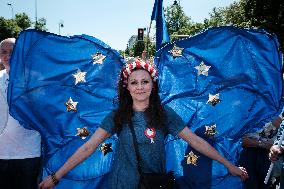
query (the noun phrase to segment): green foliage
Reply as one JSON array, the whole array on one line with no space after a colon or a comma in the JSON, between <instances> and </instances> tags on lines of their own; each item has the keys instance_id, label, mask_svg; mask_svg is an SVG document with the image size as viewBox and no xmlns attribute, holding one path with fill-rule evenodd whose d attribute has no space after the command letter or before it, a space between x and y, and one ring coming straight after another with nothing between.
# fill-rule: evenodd
<instances>
[{"instance_id":1,"label":"green foliage","mask_svg":"<svg viewBox=\"0 0 284 189\"><path fill-rule=\"evenodd\" d=\"M27 14L23 13L19 14L17 14L15 15L15 19L14 21L16 22L17 26L18 26L23 30L27 29L27 28L31 27L32 23L30 19Z\"/></svg>"},{"instance_id":2,"label":"green foliage","mask_svg":"<svg viewBox=\"0 0 284 189\"><path fill-rule=\"evenodd\" d=\"M225 24L229 25L228 24L240 27L250 27L251 25L251 23L247 20L245 16L244 4L241 0L240 2L235 2L227 7L225 7L223 11L225 22Z\"/></svg>"},{"instance_id":3,"label":"green foliage","mask_svg":"<svg viewBox=\"0 0 284 189\"><path fill-rule=\"evenodd\" d=\"M46 24L46 19L45 18L41 18L36 22L34 23L35 27L35 29L43 31L47 31Z\"/></svg>"},{"instance_id":4,"label":"green foliage","mask_svg":"<svg viewBox=\"0 0 284 189\"><path fill-rule=\"evenodd\" d=\"M284 1L282 0L272 0L274 1L268 0L241 0L241 1L244 5L245 18L250 22L251 26L262 28L274 33L278 36L279 40L282 50L284 50Z\"/></svg>"},{"instance_id":5,"label":"green foliage","mask_svg":"<svg viewBox=\"0 0 284 189\"><path fill-rule=\"evenodd\" d=\"M248 27L250 26L250 22L245 18L244 5L244 3L242 2L235 2L228 6L229 7L213 8L213 9L211 13L209 13L210 17L209 19L205 19L203 25L204 23L204 28L213 27L215 27L227 25L231 25L241 27Z\"/></svg>"},{"instance_id":6,"label":"green foliage","mask_svg":"<svg viewBox=\"0 0 284 189\"><path fill-rule=\"evenodd\" d=\"M185 15L185 14L181 6L179 5L172 5L168 7L167 7L165 12L168 31L170 34L181 35L189 32L189 27L192 23L191 19Z\"/></svg>"},{"instance_id":7,"label":"green foliage","mask_svg":"<svg viewBox=\"0 0 284 189\"><path fill-rule=\"evenodd\" d=\"M145 48L145 42L143 41L137 41L133 48L133 52L134 52L133 56L136 57L138 56L141 57L143 52Z\"/></svg>"},{"instance_id":8,"label":"green foliage","mask_svg":"<svg viewBox=\"0 0 284 189\"><path fill-rule=\"evenodd\" d=\"M127 46L126 50L124 52L125 56L132 57L134 54L132 49L131 49Z\"/></svg>"},{"instance_id":9,"label":"green foliage","mask_svg":"<svg viewBox=\"0 0 284 189\"><path fill-rule=\"evenodd\" d=\"M284 49L284 0L240 0L239 2L235 2L227 7L221 8L217 8L219 9L214 8L212 13L210 13L210 19L205 20L204 23L205 28L212 26L231 25L242 27L251 28L253 27L262 28L268 31L276 34L279 38L280 46Z\"/></svg>"},{"instance_id":10,"label":"green foliage","mask_svg":"<svg viewBox=\"0 0 284 189\"><path fill-rule=\"evenodd\" d=\"M144 37L144 41L136 41L136 42L133 48L129 48L128 45L125 51L121 53L122 56L131 57L138 57L142 58L142 56L143 53L145 49L145 46L148 46L148 54L146 53L143 54L147 57L143 57L144 58L148 58L153 57L156 51L156 47L148 38L148 43L146 43L147 37Z\"/></svg>"},{"instance_id":11,"label":"green foliage","mask_svg":"<svg viewBox=\"0 0 284 189\"><path fill-rule=\"evenodd\" d=\"M237 2L235 2L226 7L215 8L209 13L210 17L205 19L203 23L195 23L191 21L190 17L187 17L182 9L179 5L172 5L166 8L166 19L168 30L170 35L194 35L199 32L210 27L215 27L227 25L231 25L239 27L249 28L254 27L263 28L270 32L275 33L279 38L280 44L283 50L284 48L284 0L240 0ZM173 41L177 39L172 37Z\"/></svg>"},{"instance_id":12,"label":"green foliage","mask_svg":"<svg viewBox=\"0 0 284 189\"><path fill-rule=\"evenodd\" d=\"M156 45L152 43L149 43L148 48L148 57L153 57L155 55L156 49Z\"/></svg>"},{"instance_id":13,"label":"green foliage","mask_svg":"<svg viewBox=\"0 0 284 189\"><path fill-rule=\"evenodd\" d=\"M20 13L15 15L15 19L5 19L4 17L0 17L0 41L7 38L14 37L16 38L19 34L22 31L26 29L31 28L33 24L31 20L28 16L28 15L24 13ZM40 30L46 31L46 20L43 18L42 18L38 20L36 27L39 31Z\"/></svg>"},{"instance_id":14,"label":"green foliage","mask_svg":"<svg viewBox=\"0 0 284 189\"><path fill-rule=\"evenodd\" d=\"M0 17L0 41L2 41L4 39L12 37L17 37L20 32L22 29L18 26L16 22L10 19L5 19L4 17Z\"/></svg>"},{"instance_id":15,"label":"green foliage","mask_svg":"<svg viewBox=\"0 0 284 189\"><path fill-rule=\"evenodd\" d=\"M233 3L226 7L214 8L209 14L209 18L205 19L202 23L195 23L184 13L183 8L179 5L171 5L165 9L165 15L169 34L171 37L171 41L175 41L179 38L172 35L187 35L191 36L196 34L207 28L211 27L215 27L227 25L231 25L239 27L249 28L254 27L263 28L270 32L275 33L278 37L280 42L280 46L284 49L284 0L240 0ZM141 43L137 44L133 49L126 49L124 54L131 56L140 56L144 48ZM149 55L153 56L155 52L155 47L151 44L148 49L149 49Z\"/></svg>"},{"instance_id":16,"label":"green foliage","mask_svg":"<svg viewBox=\"0 0 284 189\"><path fill-rule=\"evenodd\" d=\"M168 31L171 36L171 40L172 42L178 40L180 37L177 35L186 35L191 36L196 34L203 30L205 27L206 26L202 23L196 23L192 21L190 17L186 16L185 12L184 12L182 7L179 5L172 5L168 7L167 6L165 14L168 30Z\"/></svg>"}]
</instances>

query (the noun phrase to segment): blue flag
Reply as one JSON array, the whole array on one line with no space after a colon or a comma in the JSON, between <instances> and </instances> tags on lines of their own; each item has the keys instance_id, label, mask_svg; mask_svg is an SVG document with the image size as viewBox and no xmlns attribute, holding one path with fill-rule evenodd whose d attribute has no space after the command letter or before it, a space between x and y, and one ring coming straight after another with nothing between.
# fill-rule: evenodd
<instances>
[{"instance_id":1,"label":"blue flag","mask_svg":"<svg viewBox=\"0 0 284 189\"><path fill-rule=\"evenodd\" d=\"M54 34L32 30L28 30L21 33L16 42L11 60L10 83L9 81L8 99L11 115L20 121L25 127L37 130L41 133L43 144L44 142L43 155L44 159L43 170L43 176L49 175L53 171L58 170L69 157L73 154L75 150L87 140L100 124L104 117L115 108L113 103L116 96L116 82L123 64L121 57L117 52L96 38L84 35L79 36L67 37L59 36ZM106 176L110 169L113 153L103 153L101 145L89 158L65 175L56 188L68 189L93 188L106 188ZM111 137L104 142L115 151L116 137Z\"/></svg>"},{"instance_id":2,"label":"blue flag","mask_svg":"<svg viewBox=\"0 0 284 189\"><path fill-rule=\"evenodd\" d=\"M205 139L230 161L237 164L239 153L241 149L240 140L243 135L248 132L253 132L278 115L283 107L282 98L282 65L276 37L261 30L249 30L230 27L221 27L210 29L196 36L167 45L158 51L155 59L159 72L160 95L163 103L168 105L174 109L194 132ZM41 133L44 144L44 176L58 169L67 159L96 129L107 114L115 108L116 87L118 75L123 63L117 52L97 39L86 35L67 37L58 36L53 34L33 30L29 30L21 33L16 43L11 60L10 79L8 93L8 100L11 115L21 122L25 127L35 129ZM204 156L193 149L183 141L172 136L166 138L167 169L175 171L177 184L176 188L221 189L227 188L234 189L242 189L240 178L231 176L223 165ZM73 169L62 179L56 188L106 188L107 178L113 156L113 152L103 154L101 145L92 156ZM113 136L107 140L105 144L111 144L114 152L117 138ZM85 140L80 130L86 128L90 134Z\"/></svg>"},{"instance_id":3,"label":"blue flag","mask_svg":"<svg viewBox=\"0 0 284 189\"><path fill-rule=\"evenodd\" d=\"M156 22L156 49L157 51L161 48L163 44L168 43L170 40L169 35L167 29L164 13L163 4L163 0L155 0L155 1L152 13L151 20L155 20Z\"/></svg>"},{"instance_id":4,"label":"blue flag","mask_svg":"<svg viewBox=\"0 0 284 189\"><path fill-rule=\"evenodd\" d=\"M230 27L220 27L210 29L193 37L179 41L173 44L169 44L156 53L156 62L159 72L160 95L163 102L173 108L182 118L189 128L212 144L219 152L229 160L237 165L238 158L241 148L240 141L242 136L248 132L253 132L257 129L262 128L266 122L270 121L282 111L282 62L276 37L261 30L249 30ZM167 170L174 170L177 175L177 181L180 188L217 189L242 189L240 178L231 176L223 165L201 154L179 139L169 137L167 141Z\"/></svg>"}]
</instances>

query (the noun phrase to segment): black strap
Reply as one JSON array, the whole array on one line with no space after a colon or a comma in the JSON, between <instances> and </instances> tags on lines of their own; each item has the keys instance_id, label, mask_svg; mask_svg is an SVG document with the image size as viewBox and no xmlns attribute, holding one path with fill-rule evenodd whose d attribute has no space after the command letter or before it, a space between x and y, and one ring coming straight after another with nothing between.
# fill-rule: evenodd
<instances>
[{"instance_id":1,"label":"black strap","mask_svg":"<svg viewBox=\"0 0 284 189\"><path fill-rule=\"evenodd\" d=\"M134 146L135 151L138 164L138 171L141 176L142 171L141 162L141 157L139 151L138 144L134 128L132 122L130 122L129 125L129 127L131 131L133 140Z\"/></svg>"}]
</instances>

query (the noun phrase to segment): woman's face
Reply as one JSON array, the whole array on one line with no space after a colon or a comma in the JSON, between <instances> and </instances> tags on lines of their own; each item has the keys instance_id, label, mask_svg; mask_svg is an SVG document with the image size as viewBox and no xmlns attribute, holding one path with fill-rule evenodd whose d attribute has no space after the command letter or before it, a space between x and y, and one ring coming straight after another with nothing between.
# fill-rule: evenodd
<instances>
[{"instance_id":1,"label":"woman's face","mask_svg":"<svg viewBox=\"0 0 284 189\"><path fill-rule=\"evenodd\" d=\"M153 86L153 82L151 77L147 70L134 70L130 75L128 79L127 89L128 89L133 100L133 103L140 102L144 102L149 103L150 96Z\"/></svg>"}]
</instances>

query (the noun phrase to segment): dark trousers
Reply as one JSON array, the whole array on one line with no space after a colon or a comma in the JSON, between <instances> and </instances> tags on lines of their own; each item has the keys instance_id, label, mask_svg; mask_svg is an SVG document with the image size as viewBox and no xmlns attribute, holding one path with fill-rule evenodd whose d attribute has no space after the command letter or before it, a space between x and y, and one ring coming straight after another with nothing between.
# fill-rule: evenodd
<instances>
[{"instance_id":1,"label":"dark trousers","mask_svg":"<svg viewBox=\"0 0 284 189\"><path fill-rule=\"evenodd\" d=\"M244 148L240 156L239 165L246 168L246 169L248 173L249 177L244 183L245 189L268 189L270 184L271 184L271 180L267 185L263 183L266 176L268 169L270 165L270 161L268 157L268 155L269 151L265 149L259 148Z\"/></svg>"},{"instance_id":2,"label":"dark trousers","mask_svg":"<svg viewBox=\"0 0 284 189\"><path fill-rule=\"evenodd\" d=\"M20 159L4 160L0 159L0 189L37 189L38 187L38 179L40 168L41 163L41 159L39 158L29 158L25 159Z\"/></svg>"},{"instance_id":3,"label":"dark trousers","mask_svg":"<svg viewBox=\"0 0 284 189\"><path fill-rule=\"evenodd\" d=\"M280 189L284 189L284 165L282 164L281 174L280 179Z\"/></svg>"}]
</instances>

